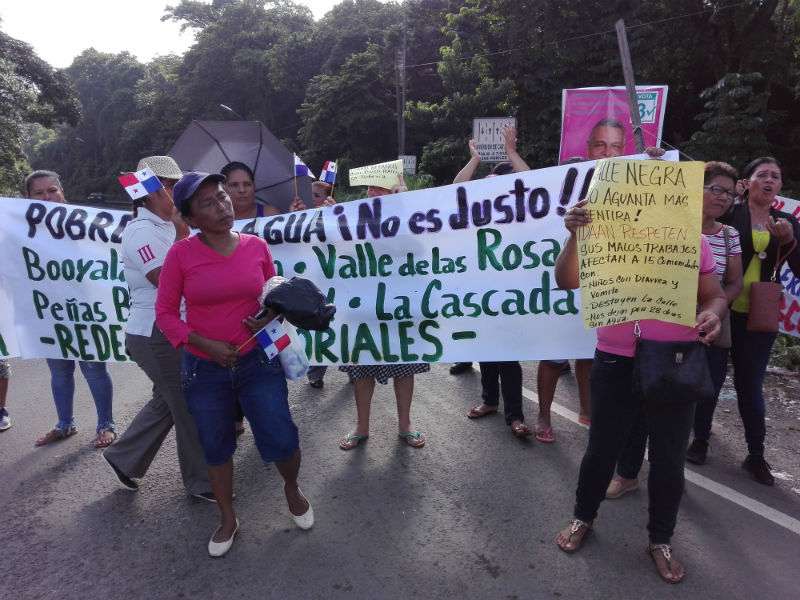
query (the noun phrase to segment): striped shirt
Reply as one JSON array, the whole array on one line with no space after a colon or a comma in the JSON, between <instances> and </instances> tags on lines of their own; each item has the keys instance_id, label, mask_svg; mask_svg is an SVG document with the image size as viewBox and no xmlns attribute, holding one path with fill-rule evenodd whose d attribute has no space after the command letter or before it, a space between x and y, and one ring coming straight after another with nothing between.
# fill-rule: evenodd
<instances>
[{"instance_id":1,"label":"striped shirt","mask_svg":"<svg viewBox=\"0 0 800 600\"><path fill-rule=\"evenodd\" d=\"M738 232L735 228L727 225L722 225L716 233L712 234L704 234L704 236L709 243L713 254L716 265L715 274L722 280L726 270L727 262L725 237L723 229L728 229L728 246L730 255L741 255L741 251L740 240Z\"/></svg>"}]
</instances>

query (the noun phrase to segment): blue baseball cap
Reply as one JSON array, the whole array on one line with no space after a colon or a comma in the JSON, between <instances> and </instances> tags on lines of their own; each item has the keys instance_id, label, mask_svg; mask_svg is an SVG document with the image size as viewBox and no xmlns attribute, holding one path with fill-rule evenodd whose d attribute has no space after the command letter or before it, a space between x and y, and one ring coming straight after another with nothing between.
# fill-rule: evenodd
<instances>
[{"instance_id":1,"label":"blue baseball cap","mask_svg":"<svg viewBox=\"0 0 800 600\"><path fill-rule=\"evenodd\" d=\"M223 175L200 172L187 172L178 180L173 189L173 201L178 210L182 212L184 207L202 184L208 181L223 183L226 179Z\"/></svg>"}]
</instances>

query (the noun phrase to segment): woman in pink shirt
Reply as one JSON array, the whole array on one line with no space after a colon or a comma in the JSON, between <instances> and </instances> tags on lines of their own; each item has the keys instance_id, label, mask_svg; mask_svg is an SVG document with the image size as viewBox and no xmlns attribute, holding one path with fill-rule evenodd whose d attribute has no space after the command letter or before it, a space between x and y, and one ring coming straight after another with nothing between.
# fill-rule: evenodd
<instances>
[{"instance_id":1,"label":"woman in pink shirt","mask_svg":"<svg viewBox=\"0 0 800 600\"><path fill-rule=\"evenodd\" d=\"M579 550L593 523L612 477L617 458L637 417L644 411L650 440L649 511L649 553L662 579L670 583L678 583L686 575L683 566L674 558L670 544L684 485L683 470L687 445L694 418L694 403L689 401L657 406L648 403L633 390L633 368L635 349L634 322L599 328L597 348L591 374L591 424L588 444L580 469L573 520L557 535L556 542L560 549L569 553ZM699 311L694 328L655 320L641 320L641 338L662 341L700 341L711 343L720 333L720 317L727 313L727 302L715 274L715 262L707 241L702 238L698 293ZM556 281L561 289L575 289L579 287L576 229L592 222L584 201L567 212L564 223L571 234L556 262Z\"/></svg>"},{"instance_id":2,"label":"woman in pink shirt","mask_svg":"<svg viewBox=\"0 0 800 600\"><path fill-rule=\"evenodd\" d=\"M230 198L223 188L224 176L193 172L184 175L174 187L173 198L185 221L200 233L175 243L166 255L160 277L156 305L157 325L174 346L184 348L183 385L189 411L195 420L208 467L211 484L221 515L221 523L208 543L210 556L221 556L229 550L239 527L232 503L232 456L236 447L235 425L238 402L249 422L263 462L274 462L284 481L284 490L292 517L300 528L307 529L313 525L313 509L298 487L297 480L301 460L298 433L289 411L287 383L278 358L270 359L252 339L252 333L262 328L272 316L257 321L253 316L261 309L258 299L265 282L276 273L267 243L258 237L232 231L234 212ZM181 299L186 303L186 319L181 318Z\"/></svg>"}]
</instances>

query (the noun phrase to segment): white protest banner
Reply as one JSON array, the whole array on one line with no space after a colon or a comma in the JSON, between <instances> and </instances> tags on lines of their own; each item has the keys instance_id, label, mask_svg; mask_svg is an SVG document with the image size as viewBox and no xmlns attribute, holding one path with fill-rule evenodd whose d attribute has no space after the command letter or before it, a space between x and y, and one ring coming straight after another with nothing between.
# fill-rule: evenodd
<instances>
[{"instance_id":1,"label":"white protest banner","mask_svg":"<svg viewBox=\"0 0 800 600\"><path fill-rule=\"evenodd\" d=\"M403 159L399 159L391 161L350 169L349 174L349 184L351 187L360 186L374 186L390 189L399 184L399 178L403 173Z\"/></svg>"},{"instance_id":2,"label":"white protest banner","mask_svg":"<svg viewBox=\"0 0 800 600\"><path fill-rule=\"evenodd\" d=\"M553 276L554 263L566 234L562 217L568 205L577 201L590 182L593 163L582 163L346 203L327 209L261 218L254 229L269 242L280 273L287 277L300 275L313 280L339 309L330 331L307 333L312 363L379 363L591 357L594 334L585 330L578 315L580 304L576 291L558 289Z\"/></svg>"},{"instance_id":3,"label":"white protest banner","mask_svg":"<svg viewBox=\"0 0 800 600\"><path fill-rule=\"evenodd\" d=\"M3 284L3 278L0 274L0 308L0 339L0 359L5 358L19 356L19 349L16 336L16 331L14 327L14 319L13 304L7 290L9 286Z\"/></svg>"},{"instance_id":4,"label":"white protest banner","mask_svg":"<svg viewBox=\"0 0 800 600\"><path fill-rule=\"evenodd\" d=\"M20 355L24 358L77 358L82 360L119 361L127 360L124 348L124 324L128 316L129 294L119 254L120 237L131 215L123 212L32 200L0 198L0 253L5 259L0 284L6 296L10 297L11 317Z\"/></svg>"},{"instance_id":5,"label":"white protest banner","mask_svg":"<svg viewBox=\"0 0 800 600\"><path fill-rule=\"evenodd\" d=\"M487 162L499 162L509 160L505 150L505 145L501 135L503 128L507 126L516 128L516 118L512 117L495 117L491 118L477 118L473 119L473 138L482 161Z\"/></svg>"},{"instance_id":6,"label":"white protest banner","mask_svg":"<svg viewBox=\"0 0 800 600\"><path fill-rule=\"evenodd\" d=\"M780 281L784 287L784 295L781 307L780 331L796 337L800 337L800 278L793 273L786 263L780 271ZM773 207L778 210L791 214L796 218L800 218L800 201L783 197L777 197Z\"/></svg>"},{"instance_id":7,"label":"white protest banner","mask_svg":"<svg viewBox=\"0 0 800 600\"><path fill-rule=\"evenodd\" d=\"M286 276L300 275L313 280L339 309L329 331L304 333L312 364L373 363L575 358L592 356L595 337L582 326L578 292L557 289L552 268L566 234L561 216L585 191L591 178L593 163L587 162L366 200L241 222L269 241L279 271ZM23 358L37 357L124 360L122 328L127 317L127 289L119 259L119 236L130 215L119 212L25 200L0 201L0 216L3 232L0 250L7 259L4 277L14 304L14 326Z\"/></svg>"}]
</instances>

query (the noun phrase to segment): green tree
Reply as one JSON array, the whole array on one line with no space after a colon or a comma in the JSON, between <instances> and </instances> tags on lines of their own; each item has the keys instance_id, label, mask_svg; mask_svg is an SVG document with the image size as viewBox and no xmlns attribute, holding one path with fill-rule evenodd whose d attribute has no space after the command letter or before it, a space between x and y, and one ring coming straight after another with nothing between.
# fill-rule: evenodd
<instances>
[{"instance_id":1,"label":"green tree","mask_svg":"<svg viewBox=\"0 0 800 600\"><path fill-rule=\"evenodd\" d=\"M37 56L29 45L11 37L0 31L0 194L12 195L18 192L22 177L30 168L23 150L26 123L37 123L48 127L60 122L76 123L80 116L80 108L74 92L66 76L56 71Z\"/></svg>"},{"instance_id":2,"label":"green tree","mask_svg":"<svg viewBox=\"0 0 800 600\"><path fill-rule=\"evenodd\" d=\"M136 113L135 92L137 84L144 75L144 66L128 53L111 54L89 49L80 54L65 71L76 89L83 111L83 117L77 125L58 128L57 138L51 143L42 145L39 152L30 158L34 167L57 170L62 177L68 199L82 201L91 193L101 193L119 197L120 192L116 177L121 170L130 170L132 161L138 158L129 154L121 142L124 138L127 123Z\"/></svg>"},{"instance_id":3,"label":"green tree","mask_svg":"<svg viewBox=\"0 0 800 600\"><path fill-rule=\"evenodd\" d=\"M443 31L450 43L441 48L437 70L445 96L435 101L418 100L407 103L407 113L417 142L423 135L429 140L423 147L420 162L420 171L430 174L438 184L449 182L468 157L467 142L470 136L473 118L483 116L506 116L516 114L513 81L507 74L495 68L487 54L497 43L497 29L486 28L486 12L480 0L468 0L464 6L446 16L446 25Z\"/></svg>"},{"instance_id":4,"label":"green tree","mask_svg":"<svg viewBox=\"0 0 800 600\"><path fill-rule=\"evenodd\" d=\"M167 6L164 14L161 19L163 21L172 21L180 23L182 32L187 29L196 28L202 29L210 25L222 16L223 9L228 5L235 4L238 0L214 0L210 3L194 0L181 0L180 3L174 6Z\"/></svg>"},{"instance_id":5,"label":"green tree","mask_svg":"<svg viewBox=\"0 0 800 600\"><path fill-rule=\"evenodd\" d=\"M256 0L216 2L216 15L197 32L197 42L184 56L179 72L178 102L181 120L185 124L194 119L218 119L231 117L221 111L219 105L223 103L248 119L261 121L278 136L294 137L299 125L296 110L304 97L307 81L319 71L311 49L311 34L315 23L308 8L292 2L267 2Z\"/></svg>"},{"instance_id":6,"label":"green tree","mask_svg":"<svg viewBox=\"0 0 800 600\"><path fill-rule=\"evenodd\" d=\"M694 133L685 147L687 153L700 160L719 160L721 156L728 162L739 167L745 164L752 158L770 153L770 145L767 139L767 131L771 116L768 109L769 93L766 89L764 77L758 73L741 74L729 73L713 86L703 91L701 97L705 102L705 111L696 116L696 120L702 123L701 130Z\"/></svg>"},{"instance_id":7,"label":"green tree","mask_svg":"<svg viewBox=\"0 0 800 600\"><path fill-rule=\"evenodd\" d=\"M365 51L350 56L336 74L315 76L310 82L305 101L298 110L304 122L299 132L299 139L306 160L317 165L326 159L348 158L354 166L379 162L390 159L396 155L396 145L394 105L395 101L392 72L385 67L381 50L376 44L370 44Z\"/></svg>"}]
</instances>

